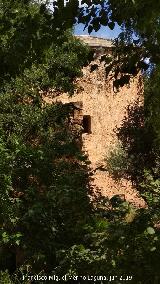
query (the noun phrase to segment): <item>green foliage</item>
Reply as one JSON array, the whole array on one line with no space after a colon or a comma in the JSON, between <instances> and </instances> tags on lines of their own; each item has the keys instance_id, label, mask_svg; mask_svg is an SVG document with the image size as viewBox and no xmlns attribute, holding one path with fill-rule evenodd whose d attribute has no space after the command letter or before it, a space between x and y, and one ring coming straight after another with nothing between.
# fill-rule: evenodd
<instances>
[{"instance_id":1,"label":"green foliage","mask_svg":"<svg viewBox=\"0 0 160 284\"><path fill-rule=\"evenodd\" d=\"M0 20L1 24L0 57L1 63L0 80L1 84L0 91L0 192L1 199L0 204L0 235L1 257L0 270L9 269L12 273L15 268L15 257L19 250L22 255L20 264L25 263L32 267L32 272L49 271L53 270L59 263L57 256L60 249L65 249L81 240L84 231L83 227L90 218L90 214L92 210L88 195L89 191L89 176L87 171L86 160L77 144L77 140L80 136L80 132L72 123L71 119L75 107L71 104L66 105L60 104L47 105L41 98L41 91L47 91L51 89L73 93L74 87L74 79L81 74L81 67L87 63L89 51L83 44L72 36L71 32L61 27L58 31L53 14L44 4L31 1L18 1L0 1Z\"/></svg>"},{"instance_id":2,"label":"green foliage","mask_svg":"<svg viewBox=\"0 0 160 284\"><path fill-rule=\"evenodd\" d=\"M0 282L4 284L13 284L13 283L8 272L6 271L4 272L0 272Z\"/></svg>"},{"instance_id":3,"label":"green foliage","mask_svg":"<svg viewBox=\"0 0 160 284\"><path fill-rule=\"evenodd\" d=\"M56 22L52 11L48 9L42 4L31 1L20 1L0 1L0 20L1 24L0 33L1 37L0 44L0 59L1 63L0 80L1 86L14 78L20 77L25 86L29 83L31 85L40 89L57 88L66 91L73 91L73 79L81 74L81 68L87 61L88 51L86 47L72 36L70 32L66 32L64 28L57 31Z\"/></svg>"},{"instance_id":4,"label":"green foliage","mask_svg":"<svg viewBox=\"0 0 160 284\"><path fill-rule=\"evenodd\" d=\"M159 197L160 199L160 182L159 178L156 179L151 173L149 170L144 170L144 179L142 183L140 184L141 194L146 200L148 205L153 208L158 207L159 207L159 201L160 203Z\"/></svg>"},{"instance_id":5,"label":"green foliage","mask_svg":"<svg viewBox=\"0 0 160 284\"><path fill-rule=\"evenodd\" d=\"M30 282L27 278L23 280L23 268L21 268L18 272L18 273L11 276L7 270L3 272L1 270L0 275L0 283L5 284L22 284L20 283L26 284L30 284ZM19 272L19 276L18 274Z\"/></svg>"},{"instance_id":6,"label":"green foliage","mask_svg":"<svg viewBox=\"0 0 160 284\"><path fill-rule=\"evenodd\" d=\"M160 118L159 115L160 101L159 94L160 74L160 67L158 63L152 71L149 78L146 78L145 85L145 107L146 125L149 130L151 134L151 142L153 150L155 154L156 161L158 162L158 159L160 147L160 131L159 122Z\"/></svg>"},{"instance_id":7,"label":"green foliage","mask_svg":"<svg viewBox=\"0 0 160 284\"><path fill-rule=\"evenodd\" d=\"M37 269L43 268L47 266L47 269L53 268L56 262L56 254L59 247L67 247L80 239L83 225L86 224L90 212L89 197L87 197L88 177L86 166L80 163L84 159L77 147L74 127L70 123L70 116L73 109L73 105L68 105L64 106L61 104L45 106L40 102L36 104L30 101L26 103L16 95L9 95L5 94L0 96L0 106L1 112L0 127L5 147L5 151L8 155L7 161L1 155L1 161L3 164L1 171L1 196L5 195L2 200L1 229L2 243L15 248L18 246L23 249L26 255L25 259L31 258L29 263L36 263ZM8 103L4 106L4 101Z\"/></svg>"},{"instance_id":8,"label":"green foliage","mask_svg":"<svg viewBox=\"0 0 160 284\"><path fill-rule=\"evenodd\" d=\"M115 87L117 88L129 83L130 77L137 75L139 71L145 72L149 69L151 64L159 64L160 42L160 30L159 15L160 5L159 1L145 0L144 1L138 0L133 1L131 0L122 0L118 1L114 0L102 1L85 1L88 6L81 7L79 13L77 13L78 22L85 24L85 28L87 28L89 33L93 31L98 31L103 25L113 30L115 26L115 23L119 25L121 29L121 33L114 41L115 45L114 54L115 52L114 60L107 70L115 70ZM151 62L147 62L149 58Z\"/></svg>"},{"instance_id":9,"label":"green foliage","mask_svg":"<svg viewBox=\"0 0 160 284\"><path fill-rule=\"evenodd\" d=\"M121 275L130 275L134 278L130 283L158 283L160 277L157 260L159 261L160 257L159 253L160 239L159 231L154 228L154 224L150 219L152 213L146 209L136 210L124 204L114 211L112 211L112 218L101 218L98 213L95 219L95 223L91 226L86 235L85 238L87 245L74 246L69 250L66 258L64 258L64 265L68 267L68 275L116 275L120 278ZM123 205L124 214L121 216L122 209ZM119 279L116 279L115 283L120 283ZM108 283L108 279L101 282L104 283ZM117 219L117 212L119 210L119 216Z\"/></svg>"},{"instance_id":10,"label":"green foliage","mask_svg":"<svg viewBox=\"0 0 160 284\"><path fill-rule=\"evenodd\" d=\"M127 174L129 166L129 159L126 152L125 151L120 144L115 145L115 147L114 149L110 151L109 156L108 154L106 160L105 158L106 167L105 167L106 169L115 179L127 176Z\"/></svg>"},{"instance_id":11,"label":"green foliage","mask_svg":"<svg viewBox=\"0 0 160 284\"><path fill-rule=\"evenodd\" d=\"M131 179L134 183L138 186L143 179L144 168L151 168L153 165L153 160L152 145L149 130L146 123L147 119L144 115L145 111L143 106L138 101L128 107L126 115L123 120L120 127L116 129L116 133L119 141L119 144L115 146L115 147L110 153L106 160L106 168L114 178L122 178L122 177Z\"/></svg>"},{"instance_id":12,"label":"green foliage","mask_svg":"<svg viewBox=\"0 0 160 284\"><path fill-rule=\"evenodd\" d=\"M105 200L93 207L88 195L92 194L89 181L90 176L88 171L86 158L81 152L77 144L80 133L70 119L73 114L74 108L73 104L64 105L60 104L46 105L41 98L40 91L53 88L62 91L73 92L75 78L81 74L81 67L87 63L88 50L64 28L71 27L77 12L78 1L70 1L68 8L64 9L62 1L58 1L59 11L56 7L53 14L44 4L31 1L0 1L0 58L1 62L0 79L0 195L0 247L1 262L0 266L3 271L0 275L1 283L19 283L18 276L25 275L43 272L64 275L133 275L133 283L147 284L160 282L159 262L160 258L159 211L159 147L159 102L158 98L159 82L156 74L153 85L149 85L145 111L149 110L145 120L145 131L142 117L143 110L136 107L128 110L129 118L124 121L123 126L119 133L123 147L113 151L108 162L111 173L116 173L116 176L132 175L137 178L142 177L139 187L148 207L139 210L134 208L126 202L119 202L115 196L110 202ZM106 5L101 1L100 15L97 14L97 7L93 6L79 16L79 20L89 25L90 31L99 29L101 25L109 26L113 30L115 21L125 28L119 42L131 44L128 49L122 45L124 56L117 59L121 62L119 71L123 69L123 73L138 74L134 67L142 68L141 59L150 56L153 62L157 62L159 53L159 22L157 18L159 3L154 1L147 1L147 6L151 5L150 14L145 7L146 1L121 1L109 0ZM18 265L24 264L16 276L11 276L5 271L7 267L11 274L15 269L10 263L17 253L21 252L22 259ZM138 36L137 46L144 44L145 50L139 49L133 49L133 32ZM153 135L146 146L147 136L153 124ZM121 86L127 81L129 77L123 77L119 82ZM126 163L126 158L133 156L132 163ZM157 156L150 163L146 163L150 158ZM128 53L131 57L127 66ZM117 279L114 283L122 283ZM92 2L98 4L97 0ZM144 174L145 165L147 169Z\"/></svg>"},{"instance_id":13,"label":"green foliage","mask_svg":"<svg viewBox=\"0 0 160 284\"><path fill-rule=\"evenodd\" d=\"M116 22L121 28L122 32L119 38L123 39L123 43L133 44L143 48L141 55L141 59L145 56L151 57L153 61L159 62L159 35L160 31L159 20L159 14L160 4L158 1L146 0L142 1L138 0L133 1L131 0L122 1L124 0L116 1L117 0L102 1L98 1L85 1L88 5L88 7L82 7L78 16L79 22L84 23L88 29L89 33L93 30L97 31L102 26L107 26L112 30ZM150 13L147 12L150 11Z\"/></svg>"}]
</instances>

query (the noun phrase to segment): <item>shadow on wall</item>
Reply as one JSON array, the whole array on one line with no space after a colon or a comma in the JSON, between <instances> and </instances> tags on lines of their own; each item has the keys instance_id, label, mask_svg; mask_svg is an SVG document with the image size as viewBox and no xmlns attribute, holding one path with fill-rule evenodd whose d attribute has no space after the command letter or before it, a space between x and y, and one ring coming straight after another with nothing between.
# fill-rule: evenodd
<instances>
[{"instance_id":1,"label":"shadow on wall","mask_svg":"<svg viewBox=\"0 0 160 284\"><path fill-rule=\"evenodd\" d=\"M133 184L138 185L142 178L144 172L144 168L148 167L152 162L153 158L151 152L151 133L148 133L146 126L145 128L144 113L144 106L139 104L138 100L133 104L127 107L127 113L122 122L121 126L115 130L116 134L118 138L119 142L115 148L115 149L111 151L109 156L105 159L106 163L106 168L115 180L122 178L124 178L132 181Z\"/></svg>"}]
</instances>

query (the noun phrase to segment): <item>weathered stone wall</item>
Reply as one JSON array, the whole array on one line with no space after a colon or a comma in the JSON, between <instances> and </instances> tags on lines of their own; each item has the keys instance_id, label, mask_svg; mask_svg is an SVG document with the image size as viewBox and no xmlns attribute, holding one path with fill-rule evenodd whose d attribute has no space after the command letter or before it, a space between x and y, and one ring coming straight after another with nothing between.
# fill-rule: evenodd
<instances>
[{"instance_id":1,"label":"weathered stone wall","mask_svg":"<svg viewBox=\"0 0 160 284\"><path fill-rule=\"evenodd\" d=\"M56 101L60 101L64 103L75 102L82 102L83 105L82 110L83 115L91 115L91 134L84 133L82 138L84 150L88 155L93 170L104 164L104 159L117 142L117 137L115 131L116 127L120 126L126 114L127 107L139 99L139 104L143 103L143 86L140 74L130 80L129 84L122 87L116 94L113 89L113 78L112 73L106 78L104 62L100 62L99 58L96 58L91 64L83 69L83 77L77 80L78 89L75 92L74 96L70 97L66 94L62 94L54 98L45 97L45 100L49 102ZM95 176L94 185L99 187L104 195L111 197L115 194L125 194L127 200L136 203L139 207L145 203L138 197L136 190L132 187L131 183L126 180L121 180L118 184L111 178L107 172L103 172L99 170L95 170ZM97 64L99 68L91 72L91 65ZM110 52L111 45L108 47ZM108 40L106 45L109 45ZM92 39L92 46L93 44L93 37Z\"/></svg>"}]
</instances>

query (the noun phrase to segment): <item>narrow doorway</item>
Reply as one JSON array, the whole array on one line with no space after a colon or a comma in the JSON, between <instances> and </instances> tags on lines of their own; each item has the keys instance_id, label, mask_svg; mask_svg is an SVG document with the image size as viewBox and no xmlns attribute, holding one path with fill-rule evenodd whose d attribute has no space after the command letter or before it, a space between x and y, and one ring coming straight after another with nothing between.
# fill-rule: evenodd
<instances>
[{"instance_id":1,"label":"narrow doorway","mask_svg":"<svg viewBox=\"0 0 160 284\"><path fill-rule=\"evenodd\" d=\"M87 133L90 134L91 132L91 116L89 115L84 115L83 118L83 133Z\"/></svg>"}]
</instances>

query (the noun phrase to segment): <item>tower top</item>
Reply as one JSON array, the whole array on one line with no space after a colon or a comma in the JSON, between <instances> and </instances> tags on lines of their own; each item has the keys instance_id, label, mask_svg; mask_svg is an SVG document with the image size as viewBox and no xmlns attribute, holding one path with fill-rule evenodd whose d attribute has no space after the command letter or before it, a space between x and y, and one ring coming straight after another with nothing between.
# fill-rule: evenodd
<instances>
[{"instance_id":1,"label":"tower top","mask_svg":"<svg viewBox=\"0 0 160 284\"><path fill-rule=\"evenodd\" d=\"M113 47L113 41L105 38L97 37L86 35L76 35L77 38L81 40L85 43L89 45L90 47L95 48L109 48Z\"/></svg>"}]
</instances>

